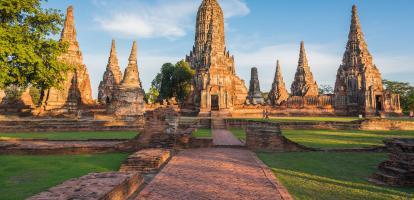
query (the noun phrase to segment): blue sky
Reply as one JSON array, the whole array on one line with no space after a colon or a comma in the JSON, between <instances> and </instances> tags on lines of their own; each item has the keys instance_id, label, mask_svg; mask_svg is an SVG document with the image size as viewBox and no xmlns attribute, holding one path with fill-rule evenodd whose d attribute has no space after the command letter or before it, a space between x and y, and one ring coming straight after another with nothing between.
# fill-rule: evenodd
<instances>
[{"instance_id":1,"label":"blue sky","mask_svg":"<svg viewBox=\"0 0 414 200\"><path fill-rule=\"evenodd\" d=\"M227 47L235 57L237 73L248 83L250 76L250 67L258 67L262 91L269 91L275 70L276 59L280 60L285 81L289 89L296 69L300 42L304 39L310 65L315 78L319 84L334 84L337 69L341 63L349 29L352 5L357 4L363 30L375 63L382 73L383 78L414 83L414 19L414 1L410 0L262 0L219 0L225 14ZM184 58L192 48L194 42L195 20L196 12L202 0L49 0L44 6L50 8L56 8L65 12L68 5L73 5L79 42L91 77L93 92L96 97L98 85L105 70L112 38L116 39L118 55L122 71L126 66L133 39L138 41L138 57L140 76L146 90L164 62L175 62Z\"/></svg>"}]
</instances>

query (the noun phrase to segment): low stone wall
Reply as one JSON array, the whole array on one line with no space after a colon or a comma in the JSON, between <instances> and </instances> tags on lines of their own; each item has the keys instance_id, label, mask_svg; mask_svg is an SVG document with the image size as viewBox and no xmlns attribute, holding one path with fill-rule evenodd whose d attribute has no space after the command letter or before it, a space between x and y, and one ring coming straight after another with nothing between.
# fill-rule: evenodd
<instances>
[{"instance_id":1,"label":"low stone wall","mask_svg":"<svg viewBox=\"0 0 414 200\"><path fill-rule=\"evenodd\" d=\"M292 108L275 108L268 106L260 106L262 105L255 106L251 105L253 106L249 106L242 108L238 108L231 111L232 118L233 117L248 117L252 118L257 117L263 117L263 109L267 109L269 113L269 116L273 117L292 116L334 116L343 115L343 113L339 113L334 110L335 109L329 108L313 108L315 107L298 109Z\"/></svg>"},{"instance_id":2,"label":"low stone wall","mask_svg":"<svg viewBox=\"0 0 414 200\"><path fill-rule=\"evenodd\" d=\"M414 139L392 139L384 141L387 148L390 153L389 159L378 166L379 171L372 175L370 181L380 185L399 186L414 186Z\"/></svg>"},{"instance_id":3,"label":"low stone wall","mask_svg":"<svg viewBox=\"0 0 414 200\"><path fill-rule=\"evenodd\" d=\"M211 138L201 138L191 137L190 144L190 148L208 148L213 147L213 139Z\"/></svg>"},{"instance_id":4,"label":"low stone wall","mask_svg":"<svg viewBox=\"0 0 414 200\"><path fill-rule=\"evenodd\" d=\"M125 143L125 141L115 140L99 140L77 141L64 141L42 140L4 140L0 142L0 154L28 155L61 155L84 154L106 153L121 152L128 152L128 150L118 148L118 145Z\"/></svg>"},{"instance_id":5,"label":"low stone wall","mask_svg":"<svg viewBox=\"0 0 414 200\"><path fill-rule=\"evenodd\" d=\"M298 144L289 140L283 136L279 125L272 123L261 122L263 123L256 123L248 125L246 129L246 145L249 149L257 151L275 151L282 152L301 151L312 150L304 146Z\"/></svg>"},{"instance_id":6,"label":"low stone wall","mask_svg":"<svg viewBox=\"0 0 414 200\"><path fill-rule=\"evenodd\" d=\"M269 125L274 124L278 124L282 130L307 130L312 129L335 130L414 130L414 121L404 121L381 119L366 119L364 120L360 120L349 122L273 122L271 121L265 122ZM245 128L249 125L254 124L259 122L254 120L238 119L226 119L226 123L227 127L238 127Z\"/></svg>"},{"instance_id":7,"label":"low stone wall","mask_svg":"<svg viewBox=\"0 0 414 200\"><path fill-rule=\"evenodd\" d=\"M4 120L0 121L0 128L1 132L5 133L24 132L57 132L80 131L138 131L143 129L144 125L143 119L136 120L132 121L125 121L113 120L109 121L88 119L77 120L71 119L44 119L34 118L28 119L27 118L20 120Z\"/></svg>"},{"instance_id":8,"label":"low stone wall","mask_svg":"<svg viewBox=\"0 0 414 200\"><path fill-rule=\"evenodd\" d=\"M193 128L210 128L211 126L211 118L207 118L191 117L180 117L179 122L179 127L184 128L192 127Z\"/></svg>"},{"instance_id":9,"label":"low stone wall","mask_svg":"<svg viewBox=\"0 0 414 200\"><path fill-rule=\"evenodd\" d=\"M414 130L414 121L400 121L396 120L380 119L372 119L368 120L364 120L360 122L360 129L365 130Z\"/></svg>"},{"instance_id":10,"label":"low stone wall","mask_svg":"<svg viewBox=\"0 0 414 200\"><path fill-rule=\"evenodd\" d=\"M122 200L127 199L141 187L144 183L143 177L137 173L129 173L109 172L107 173L92 173L77 179L72 179L52 188L45 192L44 192L27 199L30 200L52 200L75 199L102 200Z\"/></svg>"},{"instance_id":11,"label":"low stone wall","mask_svg":"<svg viewBox=\"0 0 414 200\"><path fill-rule=\"evenodd\" d=\"M127 160L122 164L119 171L122 172L128 172L149 173L154 173L158 172L163 165L169 160L171 156L171 152L169 150L159 149L145 149L137 152L129 156Z\"/></svg>"},{"instance_id":12,"label":"low stone wall","mask_svg":"<svg viewBox=\"0 0 414 200\"><path fill-rule=\"evenodd\" d=\"M226 119L226 123L227 127L238 127L245 128L250 125L255 124L265 123L269 126L279 126L283 130L301 130L316 129L339 130L358 130L360 126L357 122L273 122L271 121L261 122L257 120L235 119Z\"/></svg>"}]
</instances>

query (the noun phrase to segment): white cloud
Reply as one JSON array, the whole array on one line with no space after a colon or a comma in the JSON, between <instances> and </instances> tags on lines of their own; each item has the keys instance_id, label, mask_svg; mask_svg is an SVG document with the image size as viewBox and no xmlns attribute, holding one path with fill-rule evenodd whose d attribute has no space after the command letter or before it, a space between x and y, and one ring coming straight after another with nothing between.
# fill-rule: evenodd
<instances>
[{"instance_id":1,"label":"white cloud","mask_svg":"<svg viewBox=\"0 0 414 200\"><path fill-rule=\"evenodd\" d=\"M225 17L225 18L229 18L233 17L242 16L248 15L250 12L250 10L244 0L221 0L220 3L224 13Z\"/></svg>"},{"instance_id":2,"label":"white cloud","mask_svg":"<svg viewBox=\"0 0 414 200\"><path fill-rule=\"evenodd\" d=\"M158 0L154 3L129 1L119 1L103 0L98 3L94 3L94 5L102 8L111 8L111 13L106 12L95 17L95 20L101 29L119 35L119 34L126 37L135 36L133 37L148 38L163 37L172 39L184 36L190 31L194 30L194 21L196 13L201 1L185 0ZM222 0L221 2L226 18L238 16L245 16L251 12L243 0Z\"/></svg>"}]
</instances>

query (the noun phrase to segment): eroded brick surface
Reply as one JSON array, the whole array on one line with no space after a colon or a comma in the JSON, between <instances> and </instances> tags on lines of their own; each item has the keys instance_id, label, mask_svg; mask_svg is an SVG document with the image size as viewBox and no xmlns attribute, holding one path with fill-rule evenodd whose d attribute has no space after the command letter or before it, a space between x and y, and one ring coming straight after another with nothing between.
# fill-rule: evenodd
<instances>
[{"instance_id":1,"label":"eroded brick surface","mask_svg":"<svg viewBox=\"0 0 414 200\"><path fill-rule=\"evenodd\" d=\"M223 148L210 148L208 149L196 149L183 151L171 160L168 164L140 194L136 199L153 199L174 200L178 199L182 200L213 199L282 199L281 195L276 185L258 162L251 152L247 150Z\"/></svg>"}]
</instances>

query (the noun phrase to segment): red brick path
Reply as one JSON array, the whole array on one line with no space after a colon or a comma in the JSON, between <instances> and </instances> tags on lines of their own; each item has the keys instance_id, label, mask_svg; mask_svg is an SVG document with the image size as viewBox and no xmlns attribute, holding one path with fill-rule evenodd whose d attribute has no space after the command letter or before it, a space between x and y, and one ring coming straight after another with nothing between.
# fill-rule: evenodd
<instances>
[{"instance_id":1,"label":"red brick path","mask_svg":"<svg viewBox=\"0 0 414 200\"><path fill-rule=\"evenodd\" d=\"M217 199L228 200L234 200L261 199L265 200L272 199L291 199L290 195L275 180L274 176L254 154L248 150L224 148L211 148L209 149L197 149L187 150L180 153L170 161L164 169L146 186L137 199L160 200L213 200Z\"/></svg>"},{"instance_id":2,"label":"red brick path","mask_svg":"<svg viewBox=\"0 0 414 200\"><path fill-rule=\"evenodd\" d=\"M241 146L244 144L234 136L230 131L223 129L214 129L212 130L213 140L213 144L217 146Z\"/></svg>"}]
</instances>

